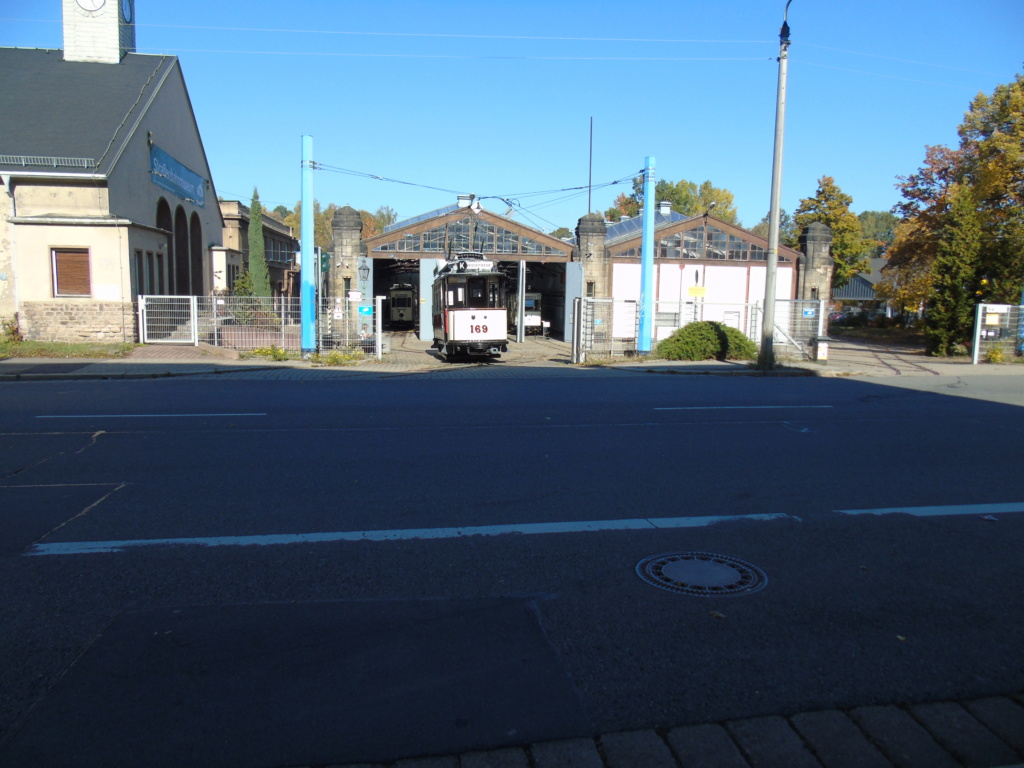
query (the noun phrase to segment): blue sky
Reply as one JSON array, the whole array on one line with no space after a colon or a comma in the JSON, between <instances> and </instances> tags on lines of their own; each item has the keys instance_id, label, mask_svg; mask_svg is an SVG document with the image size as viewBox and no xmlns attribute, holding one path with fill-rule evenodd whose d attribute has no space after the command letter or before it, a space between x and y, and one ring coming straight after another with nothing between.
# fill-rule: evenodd
<instances>
[{"instance_id":1,"label":"blue sky","mask_svg":"<svg viewBox=\"0 0 1024 768\"><path fill-rule=\"evenodd\" d=\"M333 168L408 182L401 184L333 171L314 173L316 199L371 210L388 204L404 219L455 202L454 191L507 198L516 205L513 218L547 231L574 223L587 212L587 192L530 193L587 186L590 118L593 122L593 210L604 210L628 185L596 187L634 174L654 155L658 179L709 181L733 192L742 224L753 227L769 210L779 40L785 0L729 0L648 4L522 0L517 3L410 0L352 3L322 0L219 0L136 0L138 52L179 55L217 188L221 197L248 200L255 185L267 207L299 200L301 135L313 135L315 160ZM793 0L788 12L791 33L782 204L790 212L829 174L853 200L853 211L886 210L897 202L896 177L916 171L929 144L956 144L956 130L971 99L1024 71L1024 1L862 0ZM0 46L61 48L60 0L0 0ZM509 208L501 199L487 199L484 207L503 215Z\"/></svg>"}]
</instances>

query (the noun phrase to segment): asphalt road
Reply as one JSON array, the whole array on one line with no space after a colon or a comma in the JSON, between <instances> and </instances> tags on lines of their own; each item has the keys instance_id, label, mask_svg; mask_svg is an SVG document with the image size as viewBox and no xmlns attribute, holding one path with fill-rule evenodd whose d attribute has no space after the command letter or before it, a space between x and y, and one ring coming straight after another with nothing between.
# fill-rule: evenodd
<instances>
[{"instance_id":1,"label":"asphalt road","mask_svg":"<svg viewBox=\"0 0 1024 768\"><path fill-rule=\"evenodd\" d=\"M989 696L1024 691L1023 496L1017 470L1024 445L1024 412L1017 378L867 380L670 376L618 371L542 372L530 377L477 368L456 379L417 375L372 380L270 381L219 378L0 384L0 728L0 763L7 765L131 765L146 751L149 765L278 766L370 761L604 732L860 705ZM652 555L696 552L736 558L763 572L768 583L736 595L697 596L658 588L637 577L637 564Z\"/></svg>"}]
</instances>

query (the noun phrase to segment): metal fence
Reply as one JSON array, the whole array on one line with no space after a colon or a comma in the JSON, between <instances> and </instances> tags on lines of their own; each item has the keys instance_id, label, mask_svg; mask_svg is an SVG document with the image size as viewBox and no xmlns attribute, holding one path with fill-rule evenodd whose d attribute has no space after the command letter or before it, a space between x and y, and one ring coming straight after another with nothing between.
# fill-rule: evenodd
<instances>
[{"instance_id":1,"label":"metal fence","mask_svg":"<svg viewBox=\"0 0 1024 768\"><path fill-rule=\"evenodd\" d=\"M1024 354L1024 306L993 304L979 304L976 309L974 336L972 347L972 363L977 364L981 361L1000 362Z\"/></svg>"},{"instance_id":2,"label":"metal fence","mask_svg":"<svg viewBox=\"0 0 1024 768\"><path fill-rule=\"evenodd\" d=\"M639 333L639 302L610 299L577 298L573 338L573 361L579 363L595 357L613 357L636 353ZM712 303L700 301L656 301L652 329L653 346L687 324L699 321L714 321L738 329L756 343L760 344L763 313L761 303ZM824 301L780 300L776 303L773 349L779 358L810 357L813 340L824 334L826 305Z\"/></svg>"},{"instance_id":3,"label":"metal fence","mask_svg":"<svg viewBox=\"0 0 1024 768\"><path fill-rule=\"evenodd\" d=\"M140 341L146 344L196 344L203 342L219 347L243 350L277 347L290 352L302 352L301 301L299 297L264 297L215 295L211 296L140 296L138 301ZM385 347L380 326L380 310L381 298L371 301L329 300L322 303L316 322L316 347L318 351L360 351L380 358Z\"/></svg>"}]
</instances>

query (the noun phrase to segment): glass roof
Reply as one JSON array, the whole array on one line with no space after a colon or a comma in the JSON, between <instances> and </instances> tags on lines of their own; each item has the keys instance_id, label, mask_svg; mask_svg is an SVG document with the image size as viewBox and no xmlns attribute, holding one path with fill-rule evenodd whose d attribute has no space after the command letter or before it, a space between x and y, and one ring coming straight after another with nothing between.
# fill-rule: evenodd
<instances>
[{"instance_id":1,"label":"glass roof","mask_svg":"<svg viewBox=\"0 0 1024 768\"><path fill-rule=\"evenodd\" d=\"M385 226L384 233L386 233L418 223L425 220L442 216L451 212L457 209L460 206L456 203L414 217Z\"/></svg>"},{"instance_id":2,"label":"glass roof","mask_svg":"<svg viewBox=\"0 0 1024 768\"><path fill-rule=\"evenodd\" d=\"M642 230L643 222L642 214L608 225L606 240L609 244L618 240L634 236ZM656 210L654 217L654 225L656 229L663 226L698 217L689 217L672 210L667 217Z\"/></svg>"}]
</instances>

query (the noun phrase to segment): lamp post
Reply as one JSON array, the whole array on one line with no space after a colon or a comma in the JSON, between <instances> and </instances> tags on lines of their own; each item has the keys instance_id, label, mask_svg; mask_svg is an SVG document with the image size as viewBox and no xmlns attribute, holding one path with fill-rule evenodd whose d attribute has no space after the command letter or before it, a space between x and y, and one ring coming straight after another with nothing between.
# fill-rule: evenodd
<instances>
[{"instance_id":1,"label":"lamp post","mask_svg":"<svg viewBox=\"0 0 1024 768\"><path fill-rule=\"evenodd\" d=\"M772 370L775 366L773 343L778 253L780 202L785 113L786 82L788 63L788 50L790 43L790 30L787 19L789 6L792 0L787 0L784 12L784 20L780 32L780 46L776 117L769 222L768 252L766 266L765 298L764 303L761 344L757 363L757 367L762 370Z\"/></svg>"}]
</instances>

